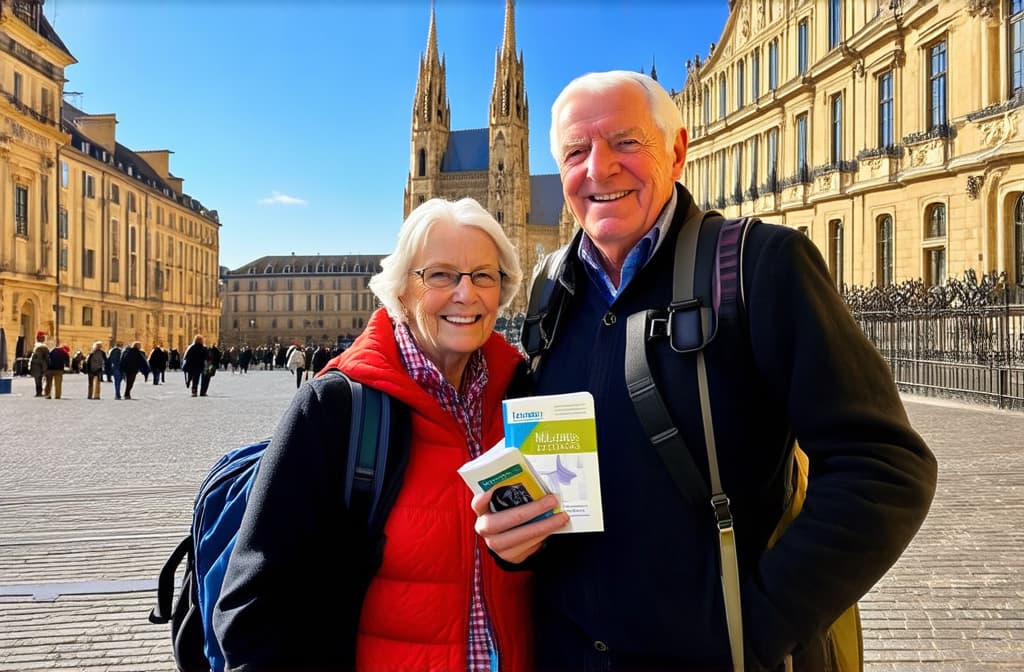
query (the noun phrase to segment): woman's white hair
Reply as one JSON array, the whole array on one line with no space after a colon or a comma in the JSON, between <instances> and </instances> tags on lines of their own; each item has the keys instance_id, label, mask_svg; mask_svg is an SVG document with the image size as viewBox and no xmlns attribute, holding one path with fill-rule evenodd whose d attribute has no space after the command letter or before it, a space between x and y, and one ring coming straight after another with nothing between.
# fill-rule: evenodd
<instances>
[{"instance_id":1,"label":"woman's white hair","mask_svg":"<svg viewBox=\"0 0 1024 672\"><path fill-rule=\"evenodd\" d=\"M594 72L583 75L571 81L561 92L555 100L551 109L550 149L557 165L561 166L563 158L558 123L558 118L570 95L579 91L601 94L626 83L633 83L643 88L647 96L653 121L663 134L667 150L672 151L677 133L684 125L681 111L668 93L657 81L646 75L634 71L617 70L602 72Z\"/></svg>"},{"instance_id":2,"label":"woman's white hair","mask_svg":"<svg viewBox=\"0 0 1024 672\"><path fill-rule=\"evenodd\" d=\"M383 305L392 319L397 322L406 322L408 318L399 299L406 289L411 276L413 258L422 247L429 231L436 223L443 222L479 229L491 238L498 250L500 270L505 274L501 284L499 310L504 309L512 301L519 289L522 279L522 272L516 249L495 219L473 198L463 198L456 201L434 198L423 203L413 210L402 224L395 250L381 261L382 271L370 278L369 287Z\"/></svg>"}]
</instances>

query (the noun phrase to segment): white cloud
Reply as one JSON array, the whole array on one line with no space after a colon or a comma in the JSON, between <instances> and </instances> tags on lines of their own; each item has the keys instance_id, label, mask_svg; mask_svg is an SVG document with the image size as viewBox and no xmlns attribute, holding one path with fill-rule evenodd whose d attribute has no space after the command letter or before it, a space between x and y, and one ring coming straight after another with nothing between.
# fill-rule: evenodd
<instances>
[{"instance_id":1,"label":"white cloud","mask_svg":"<svg viewBox=\"0 0 1024 672\"><path fill-rule=\"evenodd\" d=\"M277 204L290 205L305 205L309 204L306 200L290 196L276 191L272 191L272 195L259 201L260 204L273 205Z\"/></svg>"}]
</instances>

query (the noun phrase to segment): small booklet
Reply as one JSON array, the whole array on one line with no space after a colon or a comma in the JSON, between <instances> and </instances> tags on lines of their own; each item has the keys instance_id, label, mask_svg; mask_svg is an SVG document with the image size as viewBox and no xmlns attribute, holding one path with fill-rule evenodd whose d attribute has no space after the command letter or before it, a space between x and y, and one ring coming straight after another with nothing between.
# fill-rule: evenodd
<instances>
[{"instance_id":1,"label":"small booklet","mask_svg":"<svg viewBox=\"0 0 1024 672\"><path fill-rule=\"evenodd\" d=\"M541 479L533 470L530 464L519 450L513 447L506 447L503 439L490 449L459 468L458 472L470 488L477 494L495 489L491 501L491 510L496 512L537 500L548 494ZM557 508L527 522L547 517L562 510Z\"/></svg>"},{"instance_id":2,"label":"small booklet","mask_svg":"<svg viewBox=\"0 0 1024 672\"><path fill-rule=\"evenodd\" d=\"M588 532L603 531L603 518L597 446L595 413L593 397L589 392L572 393L509 399L503 401L505 444L508 448L518 448L535 472L546 490L558 495L562 510L569 514L570 523L558 532Z\"/></svg>"}]
</instances>

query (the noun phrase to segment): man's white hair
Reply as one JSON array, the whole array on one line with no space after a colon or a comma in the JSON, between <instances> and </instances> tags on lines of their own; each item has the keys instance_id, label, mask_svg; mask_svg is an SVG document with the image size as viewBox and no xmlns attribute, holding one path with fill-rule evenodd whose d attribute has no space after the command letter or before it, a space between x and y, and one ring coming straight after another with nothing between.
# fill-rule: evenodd
<instances>
[{"instance_id":1,"label":"man's white hair","mask_svg":"<svg viewBox=\"0 0 1024 672\"><path fill-rule=\"evenodd\" d=\"M487 210L471 197L453 201L434 197L415 208L401 225L395 250L381 261L382 271L370 278L369 287L381 302L392 319L397 322L406 322L408 318L399 298L405 292L413 270L412 263L416 254L422 247L430 229L439 222L447 222L460 226L472 227L481 230L494 242L498 250L500 270L505 274L501 283L499 311L512 301L519 289L523 277L517 251L500 226Z\"/></svg>"},{"instance_id":2,"label":"man's white hair","mask_svg":"<svg viewBox=\"0 0 1024 672\"><path fill-rule=\"evenodd\" d=\"M613 71L587 73L573 80L561 91L551 107L550 149L557 165L561 166L563 158L558 123L559 116L570 95L579 91L594 93L603 93L626 83L633 83L643 88L647 96L650 112L656 125L662 132L667 149L671 151L679 130L684 126L681 112L668 93L657 81L646 75L634 71L617 70Z\"/></svg>"}]
</instances>

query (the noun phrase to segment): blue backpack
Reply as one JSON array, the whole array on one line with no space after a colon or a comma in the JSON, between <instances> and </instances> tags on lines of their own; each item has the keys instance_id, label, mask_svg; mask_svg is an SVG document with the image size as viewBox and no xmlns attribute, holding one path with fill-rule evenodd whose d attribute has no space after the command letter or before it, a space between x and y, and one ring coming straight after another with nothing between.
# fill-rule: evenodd
<instances>
[{"instance_id":1,"label":"blue backpack","mask_svg":"<svg viewBox=\"0 0 1024 672\"><path fill-rule=\"evenodd\" d=\"M191 530L168 557L159 575L156 606L149 615L150 623L170 624L174 655L178 669L184 672L223 672L225 661L212 627L212 616L260 461L271 439L235 449L221 457L206 476L195 499ZM377 390L364 386L341 373L332 371L325 374L350 387L352 403L350 429L343 497L339 497L339 512L342 506L366 518L372 549L379 548L387 512L392 502L381 502L385 476L392 479L401 474L385 474L392 426L397 419L388 396ZM186 561L184 577L176 599L174 595L175 575L182 561ZM371 565L380 566L378 553ZM407 443L396 447L407 450Z\"/></svg>"}]
</instances>

